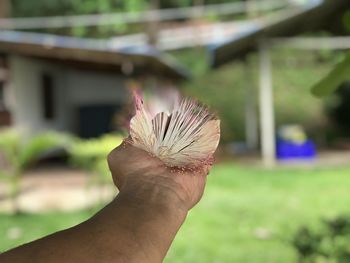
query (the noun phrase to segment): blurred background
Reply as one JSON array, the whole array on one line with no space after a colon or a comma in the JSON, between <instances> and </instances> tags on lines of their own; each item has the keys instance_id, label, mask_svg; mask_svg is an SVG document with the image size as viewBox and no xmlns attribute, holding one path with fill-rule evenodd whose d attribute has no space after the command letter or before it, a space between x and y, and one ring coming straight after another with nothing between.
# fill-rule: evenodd
<instances>
[{"instance_id":1,"label":"blurred background","mask_svg":"<svg viewBox=\"0 0 350 263\"><path fill-rule=\"evenodd\" d=\"M112 199L116 193L106 163L106 155L123 141L133 109L130 94L133 89L141 89L148 98L155 100L177 93L197 98L209 105L221 119L222 138L203 201L190 214L169 252L165 262L199 262L203 263L236 262L350 262L350 63L344 64L332 80L321 82L325 89L338 89L334 94L321 99L311 94L310 90L344 59L350 47L350 2L345 0L93 0L0 0L0 252L77 224L88 218Z\"/></svg>"}]
</instances>

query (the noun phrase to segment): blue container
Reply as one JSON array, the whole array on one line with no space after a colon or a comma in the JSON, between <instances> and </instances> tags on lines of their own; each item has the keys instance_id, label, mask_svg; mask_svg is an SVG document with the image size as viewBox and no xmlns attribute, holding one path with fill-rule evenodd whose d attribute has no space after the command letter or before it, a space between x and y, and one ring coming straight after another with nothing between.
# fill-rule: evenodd
<instances>
[{"instance_id":1,"label":"blue container","mask_svg":"<svg viewBox=\"0 0 350 263\"><path fill-rule=\"evenodd\" d=\"M281 139L277 139L277 159L280 160L311 160L315 159L316 155L316 148L314 143L310 140L306 140L306 141L302 143L298 143Z\"/></svg>"}]
</instances>

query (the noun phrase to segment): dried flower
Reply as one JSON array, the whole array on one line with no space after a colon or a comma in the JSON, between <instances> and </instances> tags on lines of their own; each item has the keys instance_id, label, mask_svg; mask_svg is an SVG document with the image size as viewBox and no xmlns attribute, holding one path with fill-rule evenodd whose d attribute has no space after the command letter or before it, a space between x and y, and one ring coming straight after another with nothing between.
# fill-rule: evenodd
<instances>
[{"instance_id":1,"label":"dried flower","mask_svg":"<svg viewBox=\"0 0 350 263\"><path fill-rule=\"evenodd\" d=\"M130 126L130 135L134 146L142 149L161 159L168 167L184 167L188 168L195 167L212 162L212 157L218 145L220 137L220 122L214 114L210 113L207 107L196 101L191 99L185 99L174 101L173 106L168 112L162 111L151 113L149 109L155 107L147 107L144 103L141 96L135 92L134 97L135 97L136 115L131 119Z\"/></svg>"}]
</instances>

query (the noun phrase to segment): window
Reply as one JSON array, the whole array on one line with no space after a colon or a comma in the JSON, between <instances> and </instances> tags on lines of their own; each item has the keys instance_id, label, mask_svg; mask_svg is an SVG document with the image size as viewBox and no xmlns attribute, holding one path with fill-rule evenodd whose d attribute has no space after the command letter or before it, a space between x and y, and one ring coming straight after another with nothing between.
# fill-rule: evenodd
<instances>
[{"instance_id":1,"label":"window","mask_svg":"<svg viewBox=\"0 0 350 263\"><path fill-rule=\"evenodd\" d=\"M52 76L46 73L45 72L42 76L41 85L42 103L43 113L43 117L47 120L53 120L55 117L55 109L54 88L54 81Z\"/></svg>"}]
</instances>

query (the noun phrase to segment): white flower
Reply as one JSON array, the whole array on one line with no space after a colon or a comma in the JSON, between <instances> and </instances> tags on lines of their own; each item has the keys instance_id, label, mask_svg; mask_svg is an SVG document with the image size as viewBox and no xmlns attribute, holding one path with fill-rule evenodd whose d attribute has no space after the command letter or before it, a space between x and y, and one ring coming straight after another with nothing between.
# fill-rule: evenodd
<instances>
[{"instance_id":1,"label":"white flower","mask_svg":"<svg viewBox=\"0 0 350 263\"><path fill-rule=\"evenodd\" d=\"M152 115L148 109L153 107L145 106L141 97L135 93L136 115L130 120L130 134L134 146L144 150L161 159L167 166L174 167L184 167L189 168L199 166L203 164L211 162L214 153L218 145L220 137L220 121L213 114L209 112L208 108L196 101L191 99L184 99L173 102L174 107L167 112L153 112Z\"/></svg>"}]
</instances>

